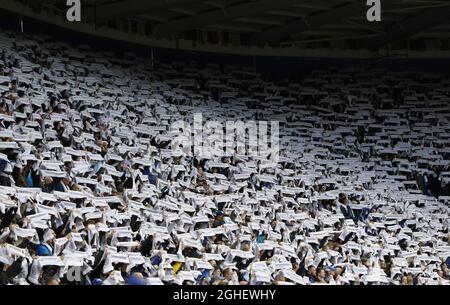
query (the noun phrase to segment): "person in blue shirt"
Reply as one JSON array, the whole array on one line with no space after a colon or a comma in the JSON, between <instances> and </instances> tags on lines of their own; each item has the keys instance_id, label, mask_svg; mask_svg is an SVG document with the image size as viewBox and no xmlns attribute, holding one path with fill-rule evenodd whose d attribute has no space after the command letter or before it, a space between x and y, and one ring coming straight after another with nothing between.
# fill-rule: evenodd
<instances>
[{"instance_id":1,"label":"person in blue shirt","mask_svg":"<svg viewBox=\"0 0 450 305\"><path fill-rule=\"evenodd\" d=\"M147 176L150 183L156 186L157 182L158 176L151 171L149 166L145 166L144 169L141 170L142 174L146 175Z\"/></svg>"},{"instance_id":2,"label":"person in blue shirt","mask_svg":"<svg viewBox=\"0 0 450 305\"><path fill-rule=\"evenodd\" d=\"M134 286L143 286L147 285L147 284L141 272L135 272L134 273L128 276L127 279L126 283L129 285Z\"/></svg>"},{"instance_id":3,"label":"person in blue shirt","mask_svg":"<svg viewBox=\"0 0 450 305\"><path fill-rule=\"evenodd\" d=\"M316 281L316 268L312 265L308 267L307 272L307 276L310 282L311 283L315 283Z\"/></svg>"},{"instance_id":4,"label":"person in blue shirt","mask_svg":"<svg viewBox=\"0 0 450 305\"><path fill-rule=\"evenodd\" d=\"M36 255L39 256L51 256L52 254L52 252L49 246L46 245L41 243L35 247Z\"/></svg>"}]
</instances>

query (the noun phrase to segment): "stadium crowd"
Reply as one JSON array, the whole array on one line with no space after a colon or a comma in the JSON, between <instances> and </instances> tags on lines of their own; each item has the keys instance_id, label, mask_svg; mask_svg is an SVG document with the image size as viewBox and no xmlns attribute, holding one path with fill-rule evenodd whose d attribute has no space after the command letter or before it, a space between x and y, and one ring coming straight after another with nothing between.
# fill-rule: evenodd
<instances>
[{"instance_id":1,"label":"stadium crowd","mask_svg":"<svg viewBox=\"0 0 450 305\"><path fill-rule=\"evenodd\" d=\"M44 36L33 36L7 32L0 32L0 283L18 285L156 285L167 284L218 285L311 285L326 284L347 285L394 284L398 285L449 284L450 243L449 234L450 196L450 80L440 75L411 72L333 68L313 71L309 78L271 81L248 68L175 62L170 63L153 62L127 54L119 57L112 53L94 51L85 46L73 47ZM192 121L194 113L201 113L206 120L279 121L279 159L273 163L268 156L237 153L212 157L191 155L171 142L176 133L169 127L176 120Z\"/></svg>"}]
</instances>

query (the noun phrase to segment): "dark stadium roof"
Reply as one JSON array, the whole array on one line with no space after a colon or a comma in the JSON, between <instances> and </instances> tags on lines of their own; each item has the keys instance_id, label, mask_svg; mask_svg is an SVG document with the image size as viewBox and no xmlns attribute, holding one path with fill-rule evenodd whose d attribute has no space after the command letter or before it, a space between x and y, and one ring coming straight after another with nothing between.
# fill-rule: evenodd
<instances>
[{"instance_id":1,"label":"dark stadium roof","mask_svg":"<svg viewBox=\"0 0 450 305\"><path fill-rule=\"evenodd\" d=\"M146 0L121 0L117 1L105 0L83 0L82 22L94 23L100 26L104 24L114 27L123 27L123 21L129 21L127 26L132 27L148 36L164 38L177 38L202 41L209 39L205 33L216 32L212 39L217 43L228 43L261 46L265 45L287 47L308 44L330 43L341 48L363 48L376 49L394 43L406 44L406 37L417 39L448 40L450 31L450 0L382 0L382 21L371 23L366 20L366 0L351 1L347 0ZM62 17L67 8L64 0L43 0L39 1L23 0L18 2L25 3L39 10L47 10L60 11ZM1 0L6 3L14 0Z\"/></svg>"}]
</instances>

